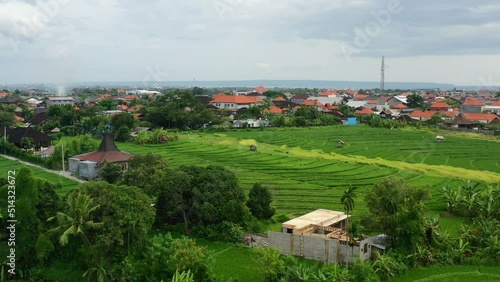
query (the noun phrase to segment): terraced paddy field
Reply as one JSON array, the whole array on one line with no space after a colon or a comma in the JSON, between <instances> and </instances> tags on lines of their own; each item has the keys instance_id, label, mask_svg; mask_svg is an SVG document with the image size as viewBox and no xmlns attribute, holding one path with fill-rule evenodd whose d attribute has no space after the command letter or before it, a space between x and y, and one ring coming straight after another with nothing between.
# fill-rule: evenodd
<instances>
[{"instance_id":1,"label":"terraced paddy field","mask_svg":"<svg viewBox=\"0 0 500 282\"><path fill-rule=\"evenodd\" d=\"M444 165L464 168L474 170L485 170L500 173L500 136L494 141L466 138L455 136L454 132L442 131L438 134L445 136L446 141L441 143L435 142L436 133L428 131L411 129L393 130L381 128L376 128L361 125L350 127L343 126L333 127L299 128L276 129L261 131L238 131L228 132L227 136L243 139L254 139L258 142L280 146L285 145L289 147L300 147L304 149L320 149L328 154L332 152L347 155L357 155L372 158L382 158L387 160L436 165ZM342 147L338 146L338 140L342 140L347 144Z\"/></svg>"},{"instance_id":2,"label":"terraced paddy field","mask_svg":"<svg viewBox=\"0 0 500 282\"><path fill-rule=\"evenodd\" d=\"M279 212L296 215L319 208L342 210L340 199L344 189L349 185L359 186L359 190L354 215L359 215L367 211L363 201L365 189L379 182L382 178L390 176L401 176L414 185L429 185L432 189L433 198L428 204L430 215L435 215L444 210L446 205L439 200L439 190L446 185L455 186L463 185L465 179L469 178L482 183L500 183L500 174L488 171L480 172L476 170L459 167L430 165L423 163L407 163L395 157L396 151L383 153L384 147L390 145L379 142L391 139L383 134L373 135L366 146L373 146L381 155L374 154L370 157L366 156L346 156L335 152L346 148L337 148L336 141L329 141L335 145L327 144L327 137L337 130L346 130L336 127L295 130L245 131L230 132L226 134L199 134L183 135L180 141L161 145L138 145L127 143L117 145L123 150L135 154L157 153L165 156L173 167L184 165L222 165L235 172L242 187L248 191L255 182L265 183L273 190L274 204ZM344 127L353 130L349 136L357 136L368 127L350 128ZM248 146L254 143L258 145L258 151L250 151ZM409 134L414 137L421 133L408 132L402 131L396 135ZM500 148L495 142L486 141L485 145ZM358 147L362 146L363 138L358 138ZM491 155L487 156L490 162L494 159ZM299 136L303 136L305 141L301 142ZM468 160L466 155L461 161ZM283 139L283 134L290 139ZM349 133L344 131L344 137ZM406 144L407 149L411 144Z\"/></svg>"}]
</instances>

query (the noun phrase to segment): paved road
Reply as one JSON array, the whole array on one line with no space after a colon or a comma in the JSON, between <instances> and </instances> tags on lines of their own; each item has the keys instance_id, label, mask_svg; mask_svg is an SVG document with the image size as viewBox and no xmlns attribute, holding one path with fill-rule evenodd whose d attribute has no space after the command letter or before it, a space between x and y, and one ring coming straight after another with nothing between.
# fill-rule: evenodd
<instances>
[{"instance_id":1,"label":"paved road","mask_svg":"<svg viewBox=\"0 0 500 282\"><path fill-rule=\"evenodd\" d=\"M83 180L70 175L72 174L68 171L65 172L48 169L44 167L27 162L21 160L17 158L11 156L0 154L0 156L4 157L4 158L16 161L23 164L37 168L51 173L60 175L69 179L82 183L87 182Z\"/></svg>"}]
</instances>

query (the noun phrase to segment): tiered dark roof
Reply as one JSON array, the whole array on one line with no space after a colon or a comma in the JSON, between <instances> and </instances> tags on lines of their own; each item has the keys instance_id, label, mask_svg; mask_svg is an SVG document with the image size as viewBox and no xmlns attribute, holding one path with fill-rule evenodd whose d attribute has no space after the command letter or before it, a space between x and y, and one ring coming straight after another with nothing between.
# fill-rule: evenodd
<instances>
[{"instance_id":1,"label":"tiered dark roof","mask_svg":"<svg viewBox=\"0 0 500 282\"><path fill-rule=\"evenodd\" d=\"M83 161L90 161L98 163L100 165L106 162L114 163L117 162L126 162L134 155L118 150L118 149L112 138L109 134L105 134L98 150L94 152L84 154L73 157Z\"/></svg>"},{"instance_id":2,"label":"tiered dark roof","mask_svg":"<svg viewBox=\"0 0 500 282\"><path fill-rule=\"evenodd\" d=\"M10 142L13 143L22 143L22 139L23 137L27 137L32 138L35 143L42 142L49 142L54 140L55 139L51 137L39 131L38 131L31 127L25 127L27 128L20 127L19 127L11 129L7 129L7 134ZM3 128L1 134L3 135Z\"/></svg>"},{"instance_id":3,"label":"tiered dark roof","mask_svg":"<svg viewBox=\"0 0 500 282\"><path fill-rule=\"evenodd\" d=\"M459 125L474 125L478 124L478 122L467 119L463 113L460 113L460 114L453 119L453 120L445 122L446 124Z\"/></svg>"}]
</instances>

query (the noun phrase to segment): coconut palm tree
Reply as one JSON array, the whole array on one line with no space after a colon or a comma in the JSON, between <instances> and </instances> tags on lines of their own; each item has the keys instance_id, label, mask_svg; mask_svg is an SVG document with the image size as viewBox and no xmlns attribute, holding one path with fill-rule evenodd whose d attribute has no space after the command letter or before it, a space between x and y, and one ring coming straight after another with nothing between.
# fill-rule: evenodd
<instances>
[{"instance_id":1,"label":"coconut palm tree","mask_svg":"<svg viewBox=\"0 0 500 282\"><path fill-rule=\"evenodd\" d=\"M346 231L347 241L349 241L349 213L354 209L355 205L354 199L356 198L356 194L355 189L356 191L357 187L350 185L344 192L340 200L344 207L347 216L346 221ZM347 253L347 249L346 251L346 262L348 266Z\"/></svg>"},{"instance_id":2,"label":"coconut palm tree","mask_svg":"<svg viewBox=\"0 0 500 282\"><path fill-rule=\"evenodd\" d=\"M85 194L79 192L70 194L67 199L67 208L66 213L62 212L59 212L54 216L48 219L49 222L56 221L58 226L48 231L51 232L58 233L62 232L59 238L59 242L63 246L68 244L70 236L82 236L89 249L92 247L86 233L89 229L95 229L101 227L104 223L97 223L90 219L90 214L100 207L98 205L94 205L92 198Z\"/></svg>"}]
</instances>

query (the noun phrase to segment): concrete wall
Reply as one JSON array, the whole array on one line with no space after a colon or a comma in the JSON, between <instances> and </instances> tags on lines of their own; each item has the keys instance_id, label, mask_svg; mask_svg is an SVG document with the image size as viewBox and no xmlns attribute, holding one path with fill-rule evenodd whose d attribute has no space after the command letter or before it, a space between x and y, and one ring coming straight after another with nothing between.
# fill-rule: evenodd
<instances>
[{"instance_id":1,"label":"concrete wall","mask_svg":"<svg viewBox=\"0 0 500 282\"><path fill-rule=\"evenodd\" d=\"M78 173L79 168L80 160L74 158L70 158L69 161L69 171L72 173Z\"/></svg>"},{"instance_id":2,"label":"concrete wall","mask_svg":"<svg viewBox=\"0 0 500 282\"><path fill-rule=\"evenodd\" d=\"M363 244L367 243L368 252L360 255L360 246L351 246L340 244L340 240L298 235L294 235L286 233L274 232L269 232L268 234L269 246L280 250L282 254L287 255L292 254L296 256L300 256L305 258L317 260L329 263L337 262L340 263L353 262L359 255L362 261L370 258L371 248L370 241L366 240L362 241Z\"/></svg>"}]
</instances>

